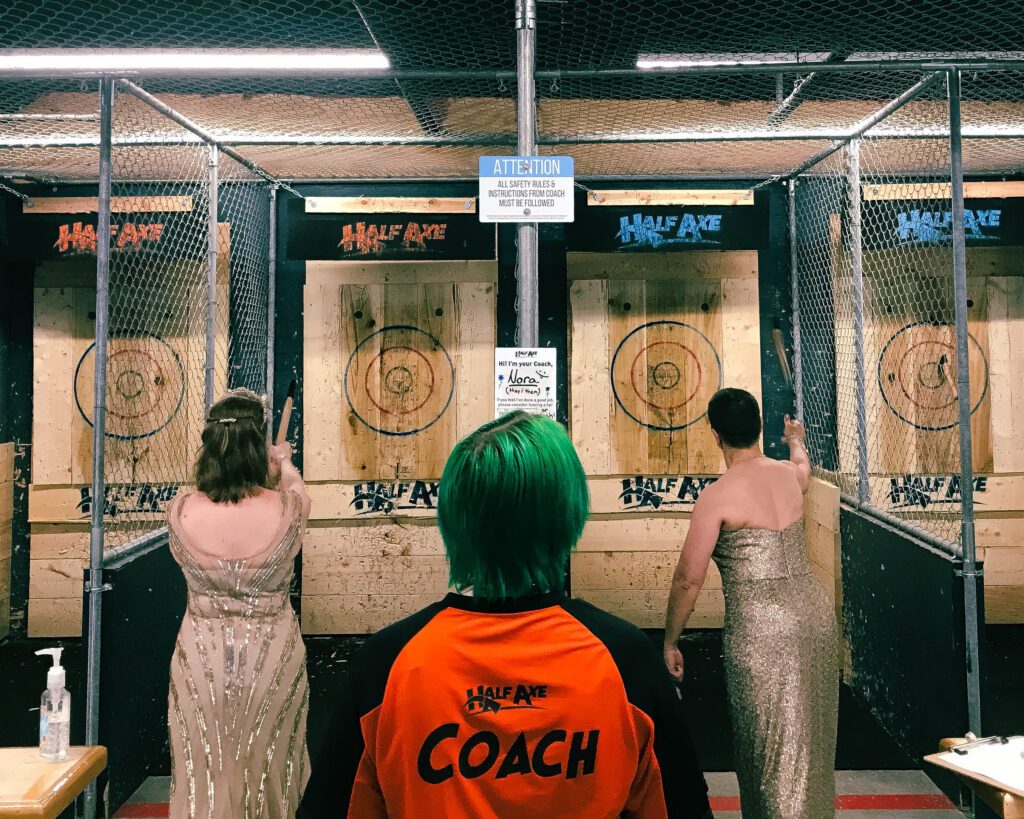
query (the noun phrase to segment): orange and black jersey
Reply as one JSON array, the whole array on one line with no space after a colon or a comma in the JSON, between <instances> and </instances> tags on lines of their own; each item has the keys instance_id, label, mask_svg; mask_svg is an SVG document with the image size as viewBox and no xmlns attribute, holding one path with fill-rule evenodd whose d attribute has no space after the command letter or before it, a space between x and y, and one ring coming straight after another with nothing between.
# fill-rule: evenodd
<instances>
[{"instance_id":1,"label":"orange and black jersey","mask_svg":"<svg viewBox=\"0 0 1024 819\"><path fill-rule=\"evenodd\" d=\"M671 679L650 640L635 627L589 604L557 594L497 603L453 594L371 637L354 660L336 725L315 769L303 803L302 816L474 819L536 817L695 817L710 816L706 787Z\"/></svg>"}]
</instances>

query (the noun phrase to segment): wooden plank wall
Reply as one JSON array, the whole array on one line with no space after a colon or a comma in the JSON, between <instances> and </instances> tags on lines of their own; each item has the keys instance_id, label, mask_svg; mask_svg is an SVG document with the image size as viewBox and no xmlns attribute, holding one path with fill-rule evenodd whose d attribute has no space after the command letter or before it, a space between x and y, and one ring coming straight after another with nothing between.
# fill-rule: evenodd
<instances>
[{"instance_id":1,"label":"wooden plank wall","mask_svg":"<svg viewBox=\"0 0 1024 819\"><path fill-rule=\"evenodd\" d=\"M741 386L761 397L757 255L754 251L692 251L628 255L569 253L570 305L570 401L572 438L591 482L593 514L571 563L573 593L647 628L662 628L670 581L689 522L688 508L699 489L679 500L679 490L696 476L718 475L723 467L715 440L703 415L708 399L719 386ZM690 623L692 627L721 627L724 611L720 577L713 565ZM623 477L649 479L666 504L622 503Z\"/></svg>"},{"instance_id":2,"label":"wooden plank wall","mask_svg":"<svg viewBox=\"0 0 1024 819\"><path fill-rule=\"evenodd\" d=\"M10 577L12 549L13 494L14 481L14 443L0 444L0 641L10 633Z\"/></svg>"},{"instance_id":3,"label":"wooden plank wall","mask_svg":"<svg viewBox=\"0 0 1024 819\"><path fill-rule=\"evenodd\" d=\"M886 498L893 475L899 485L887 511L914 520L926 529L938 519L948 532L951 515L942 512L942 501L960 469L955 394L950 386L947 408L917 414L910 400L932 404L937 391L910 379L904 404L885 400L877 376L899 380L900 373L889 358L881 358L886 346L903 331L907 342L895 341L890 348L911 361L911 369L927 367L938 344L951 349L955 339L953 328L945 325L954 314L949 274L952 263L949 248L915 248L911 263L912 283L897 288L891 283L892 251L865 251L865 346L869 460L873 499ZM1024 248L1016 247L968 247L967 253L971 381L973 470L982 482L977 489L976 528L979 557L985 559L986 621L992 623L1024 623L1024 395L1019 359L1024 346ZM852 318L849 293L845 288L849 262L841 248L833 222L833 252L837 260L836 375L840 392L852 398L838 403L841 471L856 474L856 456ZM955 380L955 360L944 377ZM895 415L892 405L917 427ZM909 348L923 341L919 355ZM934 316L943 326L928 326ZM921 428L954 424L946 429ZM904 331L914 321L924 324Z\"/></svg>"},{"instance_id":4,"label":"wooden plank wall","mask_svg":"<svg viewBox=\"0 0 1024 819\"><path fill-rule=\"evenodd\" d=\"M34 405L30 515L30 564L28 629L29 637L76 636L81 633L82 571L88 560L88 516L78 507L82 489L90 484L92 465L92 429L76 405L76 372L83 361L77 380L79 396L91 418L92 356L83 358L94 340L95 262L90 256L42 263L36 273L33 349L34 361ZM105 446L106 479L110 485L173 484L188 482L204 419L206 268L204 261L142 261L135 273L144 274L144 281L133 286L134 300L113 310L121 325L146 331L139 338L111 339L108 354L131 350L151 355L176 397L178 385L184 384L184 397L176 413L170 405L158 408L173 419L153 436L123 440L108 436ZM230 224L219 225L217 341L215 360L215 393L226 390L228 362ZM113 545L159 525L161 515L131 515L135 523L109 517L108 544ZM161 342L146 336L146 332L160 337ZM174 364L175 355L181 364L180 372Z\"/></svg>"},{"instance_id":5,"label":"wooden plank wall","mask_svg":"<svg viewBox=\"0 0 1024 819\"><path fill-rule=\"evenodd\" d=\"M812 570L816 579L825 589L834 603L837 621L843 635L843 600L840 523L840 495L838 487L814 477L804 499L805 510L804 517L805 539ZM844 657L849 653L844 651Z\"/></svg>"},{"instance_id":6,"label":"wooden plank wall","mask_svg":"<svg viewBox=\"0 0 1024 819\"><path fill-rule=\"evenodd\" d=\"M492 417L497 266L495 262L308 262L304 301L304 411L305 473L313 499L313 517L303 551L302 629L308 633L370 633L442 597L449 585L443 547L435 521L436 481L455 442ZM373 511L372 501L356 498L392 496L395 509ZM386 338L378 331L395 325L418 328L414 331L389 331ZM390 382L394 372L412 376L408 382ZM435 392L420 389L430 379Z\"/></svg>"}]
</instances>

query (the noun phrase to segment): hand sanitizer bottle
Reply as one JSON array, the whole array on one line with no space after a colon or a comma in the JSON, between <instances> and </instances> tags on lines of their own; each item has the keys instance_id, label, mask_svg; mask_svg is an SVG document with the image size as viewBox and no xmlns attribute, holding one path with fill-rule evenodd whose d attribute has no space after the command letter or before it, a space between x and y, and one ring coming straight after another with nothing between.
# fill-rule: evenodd
<instances>
[{"instance_id":1,"label":"hand sanitizer bottle","mask_svg":"<svg viewBox=\"0 0 1024 819\"><path fill-rule=\"evenodd\" d=\"M65 687L65 670L60 664L62 648L52 648L36 651L36 655L50 655L53 659L53 665L47 672L47 688L42 692L40 714L40 738L39 747L41 758L50 761L59 761L66 758L69 748L70 722L70 696Z\"/></svg>"}]
</instances>

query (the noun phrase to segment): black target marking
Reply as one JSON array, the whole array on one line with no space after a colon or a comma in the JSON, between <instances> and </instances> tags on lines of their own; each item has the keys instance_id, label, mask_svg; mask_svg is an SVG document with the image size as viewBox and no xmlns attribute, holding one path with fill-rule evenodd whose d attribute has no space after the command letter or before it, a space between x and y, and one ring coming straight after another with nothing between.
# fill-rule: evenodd
<instances>
[{"instance_id":1,"label":"black target marking","mask_svg":"<svg viewBox=\"0 0 1024 819\"><path fill-rule=\"evenodd\" d=\"M681 322L664 320L646 323L634 329L621 340L613 356L611 366L611 387L616 403L635 422L650 429L669 431L684 429L705 417L708 399L722 386L722 368L720 356L708 338L693 326Z\"/></svg>"},{"instance_id":2,"label":"black target marking","mask_svg":"<svg viewBox=\"0 0 1024 819\"><path fill-rule=\"evenodd\" d=\"M109 338L107 346L105 436L120 440L135 440L150 437L166 427L176 416L184 400L185 386L184 370L178 353L163 339L153 334L119 335ZM76 366L73 388L77 410L91 427L95 370L95 342L83 354Z\"/></svg>"},{"instance_id":3,"label":"black target marking","mask_svg":"<svg viewBox=\"0 0 1024 819\"><path fill-rule=\"evenodd\" d=\"M955 329L952 325L930 322L910 323L889 337L879 357L877 371L877 381L884 401L889 410L904 423L923 431L938 431L950 429L959 424L958 380L955 344ZM978 341L968 334L968 349L970 375L971 413L976 412L987 395L989 372L987 359Z\"/></svg>"},{"instance_id":4,"label":"black target marking","mask_svg":"<svg viewBox=\"0 0 1024 819\"><path fill-rule=\"evenodd\" d=\"M371 333L356 346L346 364L343 382L346 398L355 417L370 429L385 435L400 436L411 435L426 430L438 421L448 409L454 394L455 374L451 357L440 341L433 335L411 325L391 325Z\"/></svg>"}]
</instances>

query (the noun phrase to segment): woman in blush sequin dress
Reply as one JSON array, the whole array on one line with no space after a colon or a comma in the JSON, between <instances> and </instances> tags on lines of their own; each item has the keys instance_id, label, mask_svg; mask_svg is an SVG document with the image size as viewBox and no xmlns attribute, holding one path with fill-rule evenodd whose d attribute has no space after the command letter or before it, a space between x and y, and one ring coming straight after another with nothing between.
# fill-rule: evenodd
<instances>
[{"instance_id":1,"label":"woman in blush sequin dress","mask_svg":"<svg viewBox=\"0 0 1024 819\"><path fill-rule=\"evenodd\" d=\"M726 606L723 646L742 810L745 819L822 819L834 816L834 775L839 683L838 635L833 602L811 573L803 536L803 495L810 483L810 463L804 445L804 426L786 416L786 436L791 460L779 462L765 457L760 451L761 418L756 399L744 390L724 389L709 402L708 417L723 452L727 470L721 478L702 493L694 508L687 537L673 579L667 618L664 652L667 666L677 681L683 678L683 661L677 641L693 608L713 557L721 574Z\"/></svg>"},{"instance_id":2,"label":"woman in blush sequin dress","mask_svg":"<svg viewBox=\"0 0 1024 819\"><path fill-rule=\"evenodd\" d=\"M167 511L171 552L185 573L189 599L170 666L169 727L172 754L171 817L201 819L294 816L309 773L306 745L307 684L304 646L289 599L289 587L310 503L301 476L292 464L289 444L267 448L265 409L260 397L247 391L232 391L210 409L196 466L196 492L178 496Z\"/></svg>"}]
</instances>

